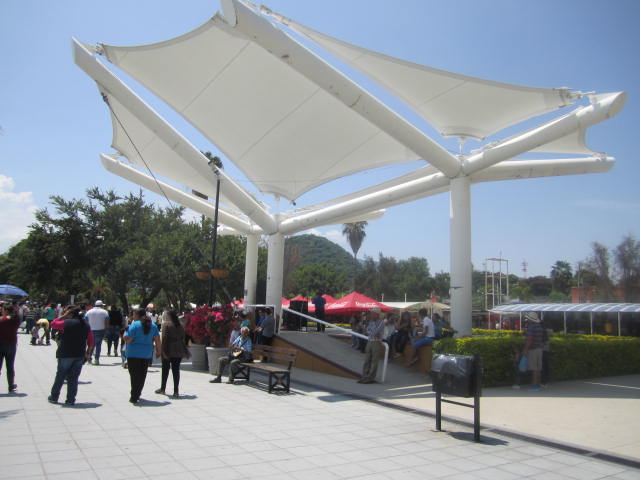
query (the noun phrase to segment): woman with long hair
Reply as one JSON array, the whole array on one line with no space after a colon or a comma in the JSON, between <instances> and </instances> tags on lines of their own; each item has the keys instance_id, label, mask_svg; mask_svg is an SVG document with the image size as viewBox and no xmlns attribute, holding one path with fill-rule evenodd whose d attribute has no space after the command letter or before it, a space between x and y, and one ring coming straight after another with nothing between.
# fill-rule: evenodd
<instances>
[{"instance_id":1,"label":"woman with long hair","mask_svg":"<svg viewBox=\"0 0 640 480\"><path fill-rule=\"evenodd\" d=\"M155 345L156 353L156 357L160 357L161 347L160 338L158 328L147 315L145 309L142 308L135 311L133 317L133 322L129 327L124 336L124 340L127 344L126 351L128 369L130 376L131 387L130 402L135 404L139 401L146 378L148 368L153 352L153 346Z\"/></svg>"},{"instance_id":2,"label":"woman with long hair","mask_svg":"<svg viewBox=\"0 0 640 480\"><path fill-rule=\"evenodd\" d=\"M186 344L186 336L185 331L179 320L177 313L173 310L169 310L164 313L164 317L161 329L161 345L162 367L161 387L154 392L158 394L165 394L169 371L171 369L173 380L174 389L173 398L179 398L180 364L183 358L190 356Z\"/></svg>"}]
</instances>

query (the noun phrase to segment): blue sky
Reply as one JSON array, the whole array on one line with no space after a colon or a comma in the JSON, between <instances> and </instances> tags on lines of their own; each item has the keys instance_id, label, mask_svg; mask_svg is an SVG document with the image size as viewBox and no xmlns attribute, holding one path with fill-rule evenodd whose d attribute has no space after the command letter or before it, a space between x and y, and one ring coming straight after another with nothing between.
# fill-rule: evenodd
<instances>
[{"instance_id":1,"label":"blue sky","mask_svg":"<svg viewBox=\"0 0 640 480\"><path fill-rule=\"evenodd\" d=\"M627 233L640 238L640 163L635 152L640 112L640 35L636 26L640 5L636 0L588 1L539 0L534 2L460 0L338 1L264 0L271 9L318 30L366 48L446 70L499 81L542 87L568 86L575 90L603 92L626 91L630 96L620 115L588 130L587 145L618 159L609 173L478 184L472 187L472 256L475 268L481 268L485 258L501 256L510 260L510 272L523 276L522 261L528 262L528 275L547 275L557 259L574 264L590 255L593 240L614 248ZM0 84L0 253L24 236L36 208L46 207L51 194L80 198L92 185L121 192L135 191L138 187L105 171L98 160L99 152L110 152L111 128L109 116L91 79L72 63L70 37L93 44L129 45L151 43L180 35L207 21L219 8L218 1L113 0L109 2L75 1L7 0L0 2ZM360 256L426 257L433 272L449 271L449 195L444 194L389 209L383 219L370 222ZM397 166L372 172L310 192L300 200L307 204L341 193L350 186L392 176L407 170ZM218 150L146 92L139 92L201 150ZM456 142L445 139L378 87L364 85L449 149L456 149ZM316 230L347 248L339 225ZM260 197L277 211L291 209L290 205ZM226 161L225 170L244 185L248 182ZM167 201L147 192L146 197L166 207ZM477 148L480 144L470 140L467 148ZM516 129L488 139L499 139Z\"/></svg>"}]
</instances>

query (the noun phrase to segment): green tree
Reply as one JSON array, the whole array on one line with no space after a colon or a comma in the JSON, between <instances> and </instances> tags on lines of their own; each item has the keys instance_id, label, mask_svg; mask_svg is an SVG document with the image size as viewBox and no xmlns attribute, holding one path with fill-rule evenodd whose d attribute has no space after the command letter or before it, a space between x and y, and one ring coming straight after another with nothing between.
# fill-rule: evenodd
<instances>
[{"instance_id":1,"label":"green tree","mask_svg":"<svg viewBox=\"0 0 640 480\"><path fill-rule=\"evenodd\" d=\"M329 264L319 265L310 264L299 267L292 272L291 277L291 285L294 292L301 293L308 297L318 293L322 294L326 293L331 295L344 290L347 286L347 282L343 274L337 271L334 266Z\"/></svg>"},{"instance_id":2,"label":"green tree","mask_svg":"<svg viewBox=\"0 0 640 480\"><path fill-rule=\"evenodd\" d=\"M595 287L596 291L594 301L610 301L613 297L613 283L610 276L610 254L608 248L604 245L597 242L592 242L592 255L582 264L581 275L583 281L583 285Z\"/></svg>"},{"instance_id":3,"label":"green tree","mask_svg":"<svg viewBox=\"0 0 640 480\"><path fill-rule=\"evenodd\" d=\"M565 295L569 295L571 280L573 277L572 266L567 262L558 260L552 267L550 275L553 290L561 293Z\"/></svg>"},{"instance_id":4,"label":"green tree","mask_svg":"<svg viewBox=\"0 0 640 480\"><path fill-rule=\"evenodd\" d=\"M626 235L614 251L614 260L619 273L619 284L622 295L625 302L636 302L640 301L640 243L631 235Z\"/></svg>"},{"instance_id":5,"label":"green tree","mask_svg":"<svg viewBox=\"0 0 640 480\"><path fill-rule=\"evenodd\" d=\"M441 271L435 274L433 280L433 290L437 296L441 299L446 299L450 297L450 273Z\"/></svg>"}]
</instances>

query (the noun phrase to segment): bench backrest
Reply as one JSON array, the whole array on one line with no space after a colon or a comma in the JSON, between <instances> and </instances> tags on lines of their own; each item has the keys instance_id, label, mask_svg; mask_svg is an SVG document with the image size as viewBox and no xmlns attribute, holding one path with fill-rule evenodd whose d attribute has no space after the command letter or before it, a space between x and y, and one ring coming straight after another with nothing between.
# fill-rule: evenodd
<instances>
[{"instance_id":1,"label":"bench backrest","mask_svg":"<svg viewBox=\"0 0 640 480\"><path fill-rule=\"evenodd\" d=\"M275 360L289 364L288 367L290 369L297 356L298 350L281 347L277 347L266 345L255 345L252 352L254 357L260 356L267 357L270 361Z\"/></svg>"}]
</instances>

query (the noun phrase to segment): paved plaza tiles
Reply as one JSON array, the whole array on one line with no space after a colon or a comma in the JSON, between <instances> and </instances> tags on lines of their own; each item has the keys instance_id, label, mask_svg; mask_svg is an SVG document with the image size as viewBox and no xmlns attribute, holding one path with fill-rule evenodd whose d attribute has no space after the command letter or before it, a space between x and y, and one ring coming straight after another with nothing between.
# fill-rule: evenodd
<instances>
[{"instance_id":1,"label":"paved plaza tiles","mask_svg":"<svg viewBox=\"0 0 640 480\"><path fill-rule=\"evenodd\" d=\"M470 427L456 423L443 423L444 432L435 432L433 418L413 412L294 382L291 394L268 394L261 383L208 384L209 375L183 368L180 400L153 393L160 383L159 367L151 367L140 405L128 404L129 376L115 357L104 357L100 366L84 366L76 406L51 405L46 401L55 371L54 346L28 346L28 335L20 335L16 369L17 394L0 393L0 479L154 479L307 479L499 479L640 479L640 469L623 462L613 462L490 430L482 431L482 443L473 442Z\"/></svg>"}]
</instances>

